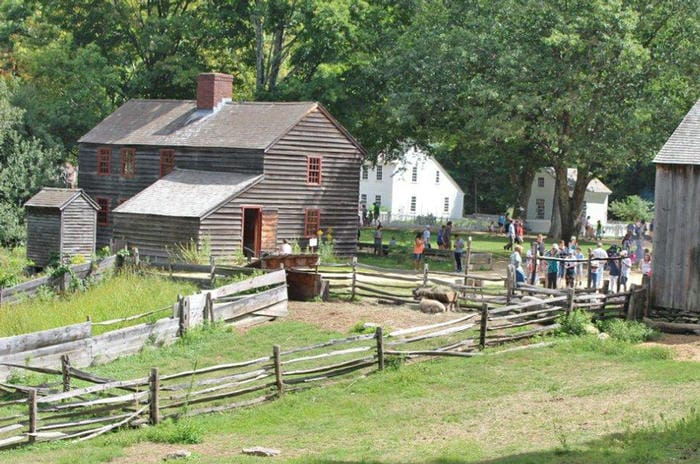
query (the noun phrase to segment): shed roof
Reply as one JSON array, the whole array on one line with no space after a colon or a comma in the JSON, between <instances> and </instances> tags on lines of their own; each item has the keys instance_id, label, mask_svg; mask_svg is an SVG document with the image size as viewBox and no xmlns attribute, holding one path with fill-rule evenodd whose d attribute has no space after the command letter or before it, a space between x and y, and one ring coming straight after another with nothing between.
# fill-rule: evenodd
<instances>
[{"instance_id":1,"label":"shed roof","mask_svg":"<svg viewBox=\"0 0 700 464\"><path fill-rule=\"evenodd\" d=\"M653 161L654 163L667 164L700 165L700 100L698 100L690 110L661 149Z\"/></svg>"},{"instance_id":2,"label":"shed roof","mask_svg":"<svg viewBox=\"0 0 700 464\"><path fill-rule=\"evenodd\" d=\"M248 174L191 170L175 170L151 185L113 210L117 213L202 218L220 206L262 180L263 176L258 174Z\"/></svg>"},{"instance_id":3,"label":"shed roof","mask_svg":"<svg viewBox=\"0 0 700 464\"><path fill-rule=\"evenodd\" d=\"M306 114L320 106L317 102L235 102L225 101L213 110L197 109L195 100L147 100L135 99L127 102L106 118L80 139L81 143L132 145L183 146L202 147L256 149L264 150L273 144L303 118Z\"/></svg>"},{"instance_id":4,"label":"shed roof","mask_svg":"<svg viewBox=\"0 0 700 464\"><path fill-rule=\"evenodd\" d=\"M53 188L45 187L27 201L24 205L26 207L53 208L62 210L78 197L83 196L88 203L97 211L101 208L81 189Z\"/></svg>"}]
</instances>

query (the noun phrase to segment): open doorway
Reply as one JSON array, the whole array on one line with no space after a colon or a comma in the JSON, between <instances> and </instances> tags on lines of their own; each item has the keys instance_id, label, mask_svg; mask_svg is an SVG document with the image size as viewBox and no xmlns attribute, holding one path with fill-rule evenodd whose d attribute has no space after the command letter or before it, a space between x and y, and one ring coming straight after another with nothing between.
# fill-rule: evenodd
<instances>
[{"instance_id":1,"label":"open doorway","mask_svg":"<svg viewBox=\"0 0 700 464\"><path fill-rule=\"evenodd\" d=\"M262 213L261 207L243 207L242 218L242 243L244 255L248 258L257 257L260 255L261 247Z\"/></svg>"}]
</instances>

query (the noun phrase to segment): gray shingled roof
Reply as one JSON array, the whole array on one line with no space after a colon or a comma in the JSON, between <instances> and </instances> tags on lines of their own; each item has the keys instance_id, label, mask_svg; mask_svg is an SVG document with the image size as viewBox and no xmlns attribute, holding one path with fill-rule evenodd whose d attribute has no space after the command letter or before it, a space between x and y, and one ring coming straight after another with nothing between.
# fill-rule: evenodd
<instances>
[{"instance_id":1,"label":"gray shingled roof","mask_svg":"<svg viewBox=\"0 0 700 464\"><path fill-rule=\"evenodd\" d=\"M62 210L76 198L82 195L97 211L101 208L81 189L51 188L45 187L27 201L23 206L28 207L54 208Z\"/></svg>"},{"instance_id":2,"label":"gray shingled roof","mask_svg":"<svg viewBox=\"0 0 700 464\"><path fill-rule=\"evenodd\" d=\"M594 178L588 183L586 190L589 192L605 193L609 194L613 192L598 178ZM567 179L568 185L570 190L573 190L577 179L578 171L576 168L567 168ZM552 167L548 167L544 169L553 177L555 177L555 172Z\"/></svg>"},{"instance_id":3,"label":"gray shingled roof","mask_svg":"<svg viewBox=\"0 0 700 464\"><path fill-rule=\"evenodd\" d=\"M117 207L113 212L176 217L191 217L202 218L224 203L248 189L262 179L263 175L189 170L175 170L151 185Z\"/></svg>"},{"instance_id":4,"label":"gray shingled roof","mask_svg":"<svg viewBox=\"0 0 700 464\"><path fill-rule=\"evenodd\" d=\"M698 100L681 122L653 160L654 163L669 164L700 165L700 100Z\"/></svg>"},{"instance_id":5,"label":"gray shingled roof","mask_svg":"<svg viewBox=\"0 0 700 464\"><path fill-rule=\"evenodd\" d=\"M130 100L101 122L78 141L82 143L132 145L181 146L227 148L258 149L264 150L274 143L304 117L307 113L320 106L314 102L225 102L214 110L197 110L195 100Z\"/></svg>"}]
</instances>

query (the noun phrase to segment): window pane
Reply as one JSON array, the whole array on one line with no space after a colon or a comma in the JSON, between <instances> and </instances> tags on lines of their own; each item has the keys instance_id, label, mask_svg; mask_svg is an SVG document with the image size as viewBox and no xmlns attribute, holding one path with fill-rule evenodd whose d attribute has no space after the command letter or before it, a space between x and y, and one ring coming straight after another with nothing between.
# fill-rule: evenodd
<instances>
[{"instance_id":1,"label":"window pane","mask_svg":"<svg viewBox=\"0 0 700 464\"><path fill-rule=\"evenodd\" d=\"M411 181L413 182L417 182L418 173L418 169L417 166L413 166L412 170L412 174Z\"/></svg>"},{"instance_id":2,"label":"window pane","mask_svg":"<svg viewBox=\"0 0 700 464\"><path fill-rule=\"evenodd\" d=\"M416 212L416 197L414 196L411 197L410 207L410 211L412 212Z\"/></svg>"},{"instance_id":3,"label":"window pane","mask_svg":"<svg viewBox=\"0 0 700 464\"><path fill-rule=\"evenodd\" d=\"M321 157L308 157L307 160L307 183L317 185L321 183Z\"/></svg>"},{"instance_id":4,"label":"window pane","mask_svg":"<svg viewBox=\"0 0 700 464\"><path fill-rule=\"evenodd\" d=\"M362 178L363 180L367 180L368 178L368 167L366 166L362 166Z\"/></svg>"},{"instance_id":5,"label":"window pane","mask_svg":"<svg viewBox=\"0 0 700 464\"><path fill-rule=\"evenodd\" d=\"M376 180L382 180L383 176L382 167L381 165L377 165L376 170Z\"/></svg>"},{"instance_id":6,"label":"window pane","mask_svg":"<svg viewBox=\"0 0 700 464\"><path fill-rule=\"evenodd\" d=\"M444 197L444 212L449 212L449 197Z\"/></svg>"}]
</instances>

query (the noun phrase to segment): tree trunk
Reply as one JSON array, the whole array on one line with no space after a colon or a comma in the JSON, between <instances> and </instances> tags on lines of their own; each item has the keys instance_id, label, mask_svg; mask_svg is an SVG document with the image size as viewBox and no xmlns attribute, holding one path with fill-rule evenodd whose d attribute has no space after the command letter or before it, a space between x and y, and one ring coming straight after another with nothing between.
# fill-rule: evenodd
<instances>
[{"instance_id":1,"label":"tree trunk","mask_svg":"<svg viewBox=\"0 0 700 464\"><path fill-rule=\"evenodd\" d=\"M263 16L264 5L263 0L256 0L255 6L253 12L252 19L255 30L256 50L255 48L256 58L256 90L258 94L263 91L264 87L265 79L264 54L264 39Z\"/></svg>"},{"instance_id":2,"label":"tree trunk","mask_svg":"<svg viewBox=\"0 0 700 464\"><path fill-rule=\"evenodd\" d=\"M559 178L555 176L555 188L553 196L552 212L551 213L550 228L547 236L550 238L557 238L561 236L561 215L559 206L559 202L560 202L558 193L559 189Z\"/></svg>"},{"instance_id":3,"label":"tree trunk","mask_svg":"<svg viewBox=\"0 0 700 464\"><path fill-rule=\"evenodd\" d=\"M554 165L556 175L555 190L555 204L558 203L558 207L560 223L560 230L555 230L550 226L550 236L558 238L567 241L573 236L577 236L577 230L576 226L579 222L587 186L591 179L588 166L578 169L578 173L572 193L569 189L567 174L567 168L560 165Z\"/></svg>"}]
</instances>

